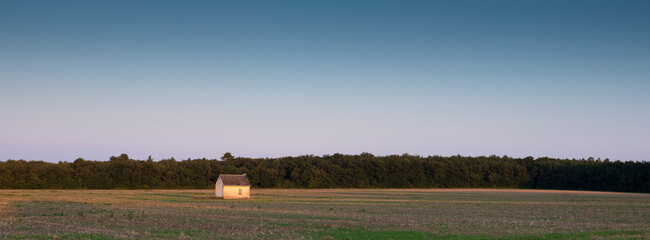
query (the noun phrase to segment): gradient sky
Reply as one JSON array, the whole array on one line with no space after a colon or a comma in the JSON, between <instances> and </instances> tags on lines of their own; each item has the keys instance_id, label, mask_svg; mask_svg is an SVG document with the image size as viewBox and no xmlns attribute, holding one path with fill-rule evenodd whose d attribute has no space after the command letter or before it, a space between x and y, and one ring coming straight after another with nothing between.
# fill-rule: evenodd
<instances>
[{"instance_id":1,"label":"gradient sky","mask_svg":"<svg viewBox=\"0 0 650 240\"><path fill-rule=\"evenodd\" d=\"M72 161L78 157L94 160L106 160L112 155L127 153L133 158L218 158L228 150L236 156L263 157L369 152L379 155L408 153L422 155L497 155L572 158L595 157L626 160L650 160L650 1L210 1L0 1L0 160L13 159L56 161Z\"/></svg>"}]
</instances>

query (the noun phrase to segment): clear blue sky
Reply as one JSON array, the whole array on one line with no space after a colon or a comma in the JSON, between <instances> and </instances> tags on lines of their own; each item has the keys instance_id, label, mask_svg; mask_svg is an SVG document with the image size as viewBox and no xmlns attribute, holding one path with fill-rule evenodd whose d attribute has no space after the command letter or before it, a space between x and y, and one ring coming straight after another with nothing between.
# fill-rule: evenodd
<instances>
[{"instance_id":1,"label":"clear blue sky","mask_svg":"<svg viewBox=\"0 0 650 240\"><path fill-rule=\"evenodd\" d=\"M497 155L572 158L594 157L627 160L650 160L650 1L256 1L0 1L0 160L13 159L56 161L72 161L78 157L100 161L125 152L133 158L218 158L227 150L237 156L272 157L293 155L372 152L377 155L406 153L424 155Z\"/></svg>"}]
</instances>

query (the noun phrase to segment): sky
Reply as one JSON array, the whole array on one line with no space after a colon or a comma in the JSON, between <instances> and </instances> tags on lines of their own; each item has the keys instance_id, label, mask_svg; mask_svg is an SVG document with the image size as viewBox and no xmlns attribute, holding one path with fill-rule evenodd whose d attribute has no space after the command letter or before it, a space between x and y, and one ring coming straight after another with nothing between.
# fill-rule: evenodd
<instances>
[{"instance_id":1,"label":"sky","mask_svg":"<svg viewBox=\"0 0 650 240\"><path fill-rule=\"evenodd\" d=\"M586 158L650 161L650 1L202 1L0 1L0 160L19 159L57 162L77 159L103 160L126 152L133 159L196 158L218 158L226 152L245 157L271 157L344 153L439 155Z\"/></svg>"}]
</instances>

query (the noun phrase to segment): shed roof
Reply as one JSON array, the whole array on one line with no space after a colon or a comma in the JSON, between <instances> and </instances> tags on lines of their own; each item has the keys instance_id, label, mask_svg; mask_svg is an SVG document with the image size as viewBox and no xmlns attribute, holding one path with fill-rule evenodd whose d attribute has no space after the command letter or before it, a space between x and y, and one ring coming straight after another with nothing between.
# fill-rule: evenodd
<instances>
[{"instance_id":1,"label":"shed roof","mask_svg":"<svg viewBox=\"0 0 650 240\"><path fill-rule=\"evenodd\" d=\"M245 174L241 175L224 174L220 174L219 177L222 181L224 185L237 186L250 186L250 182Z\"/></svg>"}]
</instances>

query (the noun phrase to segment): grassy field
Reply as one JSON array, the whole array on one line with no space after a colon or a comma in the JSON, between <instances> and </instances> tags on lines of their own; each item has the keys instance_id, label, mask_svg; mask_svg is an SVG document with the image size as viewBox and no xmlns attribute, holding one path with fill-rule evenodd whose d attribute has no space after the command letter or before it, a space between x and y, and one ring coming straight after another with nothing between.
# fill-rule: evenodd
<instances>
[{"instance_id":1,"label":"grassy field","mask_svg":"<svg viewBox=\"0 0 650 240\"><path fill-rule=\"evenodd\" d=\"M194 199L213 194L213 190L0 190L0 238L19 239L142 239L160 238L233 239L476 239L504 238L509 239L591 239L624 238L650 239L650 194L640 194L562 191L444 189L371 190L367 189L304 190L252 189L252 200Z\"/></svg>"}]
</instances>

